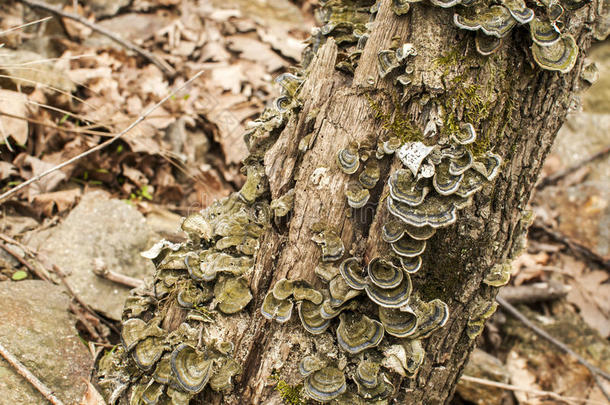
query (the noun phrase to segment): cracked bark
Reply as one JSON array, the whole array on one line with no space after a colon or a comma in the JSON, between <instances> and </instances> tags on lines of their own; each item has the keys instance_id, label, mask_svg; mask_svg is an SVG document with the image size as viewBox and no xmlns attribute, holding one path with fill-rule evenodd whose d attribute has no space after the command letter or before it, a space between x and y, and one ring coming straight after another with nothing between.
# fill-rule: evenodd
<instances>
[{"instance_id":1,"label":"cracked bark","mask_svg":"<svg viewBox=\"0 0 610 405\"><path fill-rule=\"evenodd\" d=\"M232 392L224 397L205 390L199 399L204 404L280 404L281 400L270 377L274 369L289 383L300 382L296 363L315 346L320 350L333 341L330 332L314 337L303 330L296 316L283 326L264 319L258 310L269 287L282 278L303 278L321 287L313 271L320 259L320 249L311 240L311 225L321 220L338 229L347 250L367 260L386 251L387 245L380 239L380 228L388 214L384 204L379 202L387 192L387 177L399 164L396 159L382 167L382 178L367 207L354 212L347 206L343 193L349 178L336 167L335 154L351 141L374 145L381 131L370 102L371 98L386 111L393 109L396 90L391 79L380 79L377 70L377 51L389 48L393 37L414 44L419 54L410 62L417 74L401 103L411 120L422 127L428 115L422 99L440 100L455 93L459 86L476 85L490 112L477 126L478 133L489 137L491 149L505 159L501 172L494 183L475 195L474 204L461 212L457 223L440 231L431 239L424 255L424 266L414 279L414 287L427 299L442 298L451 310L447 325L425 341L426 359L415 378L396 381L394 397L404 404L447 404L474 344L464 332L468 318L473 311L475 297L492 300L498 290L481 283L484 273L494 264L504 261L517 241L521 216L556 133L564 119L577 86L597 2L571 14L566 22L567 30L573 34L581 50L576 67L568 75L543 71L534 65L528 48L530 41L523 28L515 29L499 52L489 57L476 56L472 33L458 30L452 24L452 11L415 3L407 16L396 17L390 9L391 0L384 0L354 76L350 77L335 69L338 48L331 39L318 51L300 95L302 106L291 118L264 159L273 199L294 187L296 192L292 217L285 228L274 227L263 236L250 286L254 297L246 313L221 321L222 334L236 344L236 359L244 366ZM304 154L297 152L298 141L312 133L311 149ZM454 109L459 119L465 106L457 102ZM454 63L439 63L450 54L454 55Z\"/></svg>"}]
</instances>

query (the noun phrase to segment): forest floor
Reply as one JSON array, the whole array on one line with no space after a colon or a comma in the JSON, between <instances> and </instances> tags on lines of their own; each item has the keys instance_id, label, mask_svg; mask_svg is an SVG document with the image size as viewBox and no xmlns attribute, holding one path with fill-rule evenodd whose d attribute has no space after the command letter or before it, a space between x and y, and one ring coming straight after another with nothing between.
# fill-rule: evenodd
<instances>
[{"instance_id":1,"label":"forest floor","mask_svg":"<svg viewBox=\"0 0 610 405\"><path fill-rule=\"evenodd\" d=\"M122 306L130 288L150 280L154 266L139 255L162 237L176 242L185 239L179 229L181 218L240 188L244 181L239 165L247 152L242 137L248 122L279 94L272 79L299 62L305 41L315 23L314 1L262 0L47 0L46 4L60 8L65 17L24 5L33 1L8 0L0 4L0 309L0 350L12 354L66 404L100 404L88 382L95 356L116 344ZM535 215L526 251L513 263L511 283L500 294L534 323L599 368L610 371L610 164L610 42L595 43L588 57L597 64L600 79L585 91L559 134L530 204ZM588 368L503 310L498 310L486 327L458 389L455 404L603 404L608 402ZM18 367L0 358L0 404L44 403L44 397L16 371ZM116 33L131 44L131 51L106 35ZM130 124L155 107L140 123L131 129ZM79 23L70 14L95 25L93 29ZM105 142L109 145L78 157ZM74 162L57 169L58 165L75 158ZM600 382L610 392L610 380Z\"/></svg>"}]
</instances>

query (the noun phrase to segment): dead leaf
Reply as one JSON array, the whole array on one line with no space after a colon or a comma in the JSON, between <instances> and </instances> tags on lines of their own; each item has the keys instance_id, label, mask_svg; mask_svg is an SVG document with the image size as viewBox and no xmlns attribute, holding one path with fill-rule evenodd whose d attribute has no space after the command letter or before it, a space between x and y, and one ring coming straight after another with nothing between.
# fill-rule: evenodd
<instances>
[{"instance_id":1,"label":"dead leaf","mask_svg":"<svg viewBox=\"0 0 610 405\"><path fill-rule=\"evenodd\" d=\"M32 202L36 209L38 209L44 216L49 217L63 212L75 206L77 201L81 194L81 188L74 188L72 189L59 191L35 195Z\"/></svg>"},{"instance_id":2,"label":"dead leaf","mask_svg":"<svg viewBox=\"0 0 610 405\"><path fill-rule=\"evenodd\" d=\"M87 390L83 398L78 405L107 405L102 396L91 382L84 380L87 386Z\"/></svg>"},{"instance_id":3,"label":"dead leaf","mask_svg":"<svg viewBox=\"0 0 610 405\"><path fill-rule=\"evenodd\" d=\"M22 119L15 118L0 114L0 134L3 138L2 143L5 143L10 136L19 145L25 145L28 138L28 121L24 119L28 116L26 104L28 97L24 94L8 90L0 89L0 112L24 118Z\"/></svg>"},{"instance_id":4,"label":"dead leaf","mask_svg":"<svg viewBox=\"0 0 610 405\"><path fill-rule=\"evenodd\" d=\"M51 88L59 89L60 91L71 92L77 88L64 71L58 68L47 60L44 56L30 51L22 50L11 50L3 47L1 53L3 61L0 67L0 71L5 72L16 85L27 87L34 87L38 84Z\"/></svg>"},{"instance_id":5,"label":"dead leaf","mask_svg":"<svg viewBox=\"0 0 610 405\"><path fill-rule=\"evenodd\" d=\"M595 329L604 337L610 337L610 285L608 282L610 275L605 271L588 269L584 263L575 259L571 256L563 255L562 258L564 270L572 275L567 281L572 288L567 296L567 300L578 308L583 319L589 326Z\"/></svg>"},{"instance_id":6,"label":"dead leaf","mask_svg":"<svg viewBox=\"0 0 610 405\"><path fill-rule=\"evenodd\" d=\"M528 368L526 358L520 356L514 351L512 351L507 355L506 366L510 374L510 379L512 384L528 390L543 390L536 382L536 376ZM523 391L513 391L520 405L537 405L541 404L539 397L530 395Z\"/></svg>"},{"instance_id":7,"label":"dead leaf","mask_svg":"<svg viewBox=\"0 0 610 405\"><path fill-rule=\"evenodd\" d=\"M512 272L514 285L518 286L528 281L536 279L540 279L545 272L543 267L547 265L550 257L548 253L544 252L539 252L535 254L531 254L526 251L512 262Z\"/></svg>"},{"instance_id":8,"label":"dead leaf","mask_svg":"<svg viewBox=\"0 0 610 405\"><path fill-rule=\"evenodd\" d=\"M14 176L18 175L18 171L16 167L12 164L8 162L2 161L0 161L0 180L4 180L12 176Z\"/></svg>"},{"instance_id":9,"label":"dead leaf","mask_svg":"<svg viewBox=\"0 0 610 405\"><path fill-rule=\"evenodd\" d=\"M21 177L28 179L36 176L56 166L55 165L41 160L32 156L22 153L17 156L14 160L13 163L19 168ZM28 200L31 202L36 195L50 192L54 190L61 182L65 180L67 176L61 170L56 170L29 186L26 191Z\"/></svg>"}]
</instances>

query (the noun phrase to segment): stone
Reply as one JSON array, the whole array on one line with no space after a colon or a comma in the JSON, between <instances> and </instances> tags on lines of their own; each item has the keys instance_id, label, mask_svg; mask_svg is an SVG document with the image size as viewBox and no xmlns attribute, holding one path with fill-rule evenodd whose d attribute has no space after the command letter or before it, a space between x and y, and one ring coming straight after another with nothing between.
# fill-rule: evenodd
<instances>
[{"instance_id":1,"label":"stone","mask_svg":"<svg viewBox=\"0 0 610 405\"><path fill-rule=\"evenodd\" d=\"M140 256L140 252L148 250L159 237L151 229L144 218L135 207L124 201L108 198L107 194L99 191L95 191L85 195L79 204L71 212L62 223L52 228L33 232L25 242L47 258L49 262L55 264L67 274L66 281L83 300L94 309L115 320L119 320L124 302L130 289L98 277L93 272L96 260L101 260L107 268L125 275L141 279L152 277L154 270L152 262Z\"/></svg>"},{"instance_id":2,"label":"stone","mask_svg":"<svg viewBox=\"0 0 610 405\"><path fill-rule=\"evenodd\" d=\"M61 287L39 280L28 280L17 282L0 282L0 336L0 343L9 351L48 387L66 404L77 404L82 399L85 392L93 359L86 346L81 342L73 320L68 311L70 300ZM0 359L0 402L6 404L40 404L47 403L43 396L5 361Z\"/></svg>"}]
</instances>

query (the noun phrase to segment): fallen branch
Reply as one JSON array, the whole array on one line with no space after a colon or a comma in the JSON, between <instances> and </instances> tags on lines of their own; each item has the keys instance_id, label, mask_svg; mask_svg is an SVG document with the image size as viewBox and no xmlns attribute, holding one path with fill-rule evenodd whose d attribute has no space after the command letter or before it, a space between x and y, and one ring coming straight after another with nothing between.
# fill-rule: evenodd
<instances>
[{"instance_id":1,"label":"fallen branch","mask_svg":"<svg viewBox=\"0 0 610 405\"><path fill-rule=\"evenodd\" d=\"M199 71L197 74L180 86L171 91L170 93L157 103L146 111L135 120L126 128L111 138L100 144L42 173L22 183L0 195L0 203L13 194L48 175L81 159L97 151L102 149L111 144L123 136L150 115L155 110L182 89L186 87L200 76L205 71ZM19 0L22 1L32 1L30 0Z\"/></svg>"},{"instance_id":2,"label":"fallen branch","mask_svg":"<svg viewBox=\"0 0 610 405\"><path fill-rule=\"evenodd\" d=\"M63 11L60 8L49 5L44 2L36 0L17 0L20 2L32 8L38 8L52 13L61 17L73 20L97 32L102 35L106 36L119 44L125 48L138 54L148 60L156 66L167 76L171 78L175 76L176 72L171 66L148 51L136 45L129 41L125 40L101 26L87 20L79 15Z\"/></svg>"},{"instance_id":3,"label":"fallen branch","mask_svg":"<svg viewBox=\"0 0 610 405\"><path fill-rule=\"evenodd\" d=\"M496 296L496 300L501 307L520 321L538 335L554 345L564 352L572 356L580 363L587 368L592 375L596 383L606 398L610 401L610 393L607 392L600 379L600 376L610 381L610 373L609 373L594 366L585 359L562 342L558 340L541 328L536 325L531 321L516 308L500 296Z\"/></svg>"},{"instance_id":4,"label":"fallen branch","mask_svg":"<svg viewBox=\"0 0 610 405\"><path fill-rule=\"evenodd\" d=\"M575 164L557 172L541 179L536 186L538 190L557 183L559 181L587 164L604 157L610 153L610 146L607 147L585 159Z\"/></svg>"},{"instance_id":5,"label":"fallen branch","mask_svg":"<svg viewBox=\"0 0 610 405\"><path fill-rule=\"evenodd\" d=\"M45 385L33 374L11 353L0 343L0 355L23 377L33 386L53 405L64 405L64 403L54 395L53 391Z\"/></svg>"},{"instance_id":6,"label":"fallen branch","mask_svg":"<svg viewBox=\"0 0 610 405\"><path fill-rule=\"evenodd\" d=\"M571 397L566 397L551 391L545 391L526 388L504 383L479 378L465 375L460 378L463 381L471 382L482 385L513 391L525 392L526 393L538 396L547 396L557 400L569 403L576 403L580 404L583 403L595 405L607 405L607 403L583 398Z\"/></svg>"},{"instance_id":7,"label":"fallen branch","mask_svg":"<svg viewBox=\"0 0 610 405\"><path fill-rule=\"evenodd\" d=\"M530 304L538 302L556 300L564 297L568 294L570 287L558 282L550 281L548 282L534 283L532 284L516 286L507 286L500 289L498 296L504 299L511 304Z\"/></svg>"}]
</instances>

